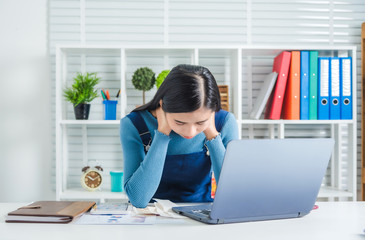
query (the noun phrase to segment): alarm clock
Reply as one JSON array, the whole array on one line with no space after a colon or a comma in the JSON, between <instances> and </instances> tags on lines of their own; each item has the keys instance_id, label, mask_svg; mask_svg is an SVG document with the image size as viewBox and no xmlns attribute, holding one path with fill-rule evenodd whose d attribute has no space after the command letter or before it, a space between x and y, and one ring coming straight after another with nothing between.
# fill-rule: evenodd
<instances>
[{"instance_id":1,"label":"alarm clock","mask_svg":"<svg viewBox=\"0 0 365 240\"><path fill-rule=\"evenodd\" d=\"M87 166L82 169L83 174L81 176L81 184L83 188L89 191L94 191L100 188L101 185L103 180L102 175L102 171L103 171L102 167L98 166L96 166L93 168L89 167L91 166Z\"/></svg>"}]
</instances>

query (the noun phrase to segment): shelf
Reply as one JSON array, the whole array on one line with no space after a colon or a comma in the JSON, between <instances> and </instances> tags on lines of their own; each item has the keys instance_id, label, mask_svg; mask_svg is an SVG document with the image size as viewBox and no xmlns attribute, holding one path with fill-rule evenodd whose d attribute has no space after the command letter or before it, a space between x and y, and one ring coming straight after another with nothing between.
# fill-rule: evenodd
<instances>
[{"instance_id":1,"label":"shelf","mask_svg":"<svg viewBox=\"0 0 365 240\"><path fill-rule=\"evenodd\" d=\"M259 119L260 120L253 119L244 119L237 123L246 124L351 124L355 121L351 120L279 120Z\"/></svg>"},{"instance_id":2,"label":"shelf","mask_svg":"<svg viewBox=\"0 0 365 240\"><path fill-rule=\"evenodd\" d=\"M139 103L139 95L131 84L131 75L137 66L151 66L155 72L180 63L204 65L210 69L219 83L229 86L230 111L236 116L240 138L283 138L296 136L301 137L330 137L335 139L336 144L331 161L332 166L329 170L329 185L340 186L346 181L345 190L323 187L319 193L319 198L349 198L356 202L356 165L357 129L356 108L353 109L353 120L289 120L247 119L250 110L257 97L264 75L271 71L273 58L283 50L317 50L321 56L349 56L353 58L353 97L358 89L356 85L356 46L288 45L216 45L212 44L200 45L127 45L122 44L112 45L92 45L76 44L74 45L57 45L56 52L56 169L57 197L64 199L121 199L126 198L125 194L106 192L108 191L88 192L82 189L71 189L64 191L69 170L81 161L85 163L91 159L105 159L110 166L120 160L119 135L115 128L119 127L120 120L73 120L70 106L65 104L62 95L62 89L72 76L72 73L80 68L83 72L89 69L97 69L105 75L105 88L120 88L123 94L118 114L119 118L124 117L129 109ZM356 98L353 98L353 106L356 106ZM95 119L101 118L99 113Z\"/></svg>"},{"instance_id":3,"label":"shelf","mask_svg":"<svg viewBox=\"0 0 365 240\"><path fill-rule=\"evenodd\" d=\"M156 50L167 49L235 49L252 50L256 52L259 51L275 49L276 50L313 50L333 50L337 51L342 50L356 50L356 46L349 45L341 46L322 45L318 46L310 45L257 45L240 45L242 44L234 45L221 45L223 44L216 45L212 44L198 45L183 45L179 44L166 46L167 45L141 45L125 44L121 45L119 44L111 45L93 44L95 45L75 44L60 44L56 46L65 51L70 51L74 50L78 51L81 49L91 50L96 49L105 51L111 49L145 49L149 50L152 49Z\"/></svg>"},{"instance_id":4,"label":"shelf","mask_svg":"<svg viewBox=\"0 0 365 240\"><path fill-rule=\"evenodd\" d=\"M354 120L273 120L263 119L259 120L249 119L244 119L237 123L244 124L352 124ZM62 125L118 125L120 124L120 120L63 120L59 123Z\"/></svg>"},{"instance_id":5,"label":"shelf","mask_svg":"<svg viewBox=\"0 0 365 240\"><path fill-rule=\"evenodd\" d=\"M319 192L318 197L319 198L323 198L340 197L353 197L354 194L350 192L333 188L329 187L322 187Z\"/></svg>"},{"instance_id":6,"label":"shelf","mask_svg":"<svg viewBox=\"0 0 365 240\"><path fill-rule=\"evenodd\" d=\"M63 120L59 122L61 123L59 124L64 125L118 125L120 124L120 120Z\"/></svg>"},{"instance_id":7,"label":"shelf","mask_svg":"<svg viewBox=\"0 0 365 240\"><path fill-rule=\"evenodd\" d=\"M87 47L83 46L79 45L81 46L60 47L62 46L58 47L63 50L64 53L69 54L115 54L120 55L121 51L121 48L117 46L97 46Z\"/></svg>"},{"instance_id":8,"label":"shelf","mask_svg":"<svg viewBox=\"0 0 365 240\"><path fill-rule=\"evenodd\" d=\"M69 189L61 193L60 198L61 199L81 199L79 200L86 199L98 199L102 200L109 199L127 199L127 195L123 192L119 192L101 191L89 192L85 190L81 189Z\"/></svg>"}]
</instances>

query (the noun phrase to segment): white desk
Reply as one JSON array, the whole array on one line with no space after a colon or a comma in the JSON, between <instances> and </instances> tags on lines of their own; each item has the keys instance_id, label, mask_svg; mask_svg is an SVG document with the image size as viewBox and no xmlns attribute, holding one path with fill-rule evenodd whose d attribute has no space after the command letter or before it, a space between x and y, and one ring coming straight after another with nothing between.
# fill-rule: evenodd
<instances>
[{"instance_id":1,"label":"white desk","mask_svg":"<svg viewBox=\"0 0 365 240\"><path fill-rule=\"evenodd\" d=\"M221 240L236 239L248 240L253 239L268 239L293 240L298 239L319 240L341 239L339 240L365 239L363 232L365 228L365 202L318 202L319 208L312 211L309 215L296 219L266 221L216 225L208 225L187 219L182 223L173 222L169 223L150 225L90 225L62 224L44 224L4 223L5 214L25 204L5 203L0 203L0 240L7 240L30 239L49 240L63 239L61 240L78 239L127 240L176 239L192 240L196 239L213 240L217 239Z\"/></svg>"}]
</instances>

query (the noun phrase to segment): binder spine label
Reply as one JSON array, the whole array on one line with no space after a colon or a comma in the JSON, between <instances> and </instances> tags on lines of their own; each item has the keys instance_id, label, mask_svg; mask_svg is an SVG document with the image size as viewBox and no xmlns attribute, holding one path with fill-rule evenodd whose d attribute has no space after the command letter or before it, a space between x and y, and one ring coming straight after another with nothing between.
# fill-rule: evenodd
<instances>
[{"instance_id":1,"label":"binder spine label","mask_svg":"<svg viewBox=\"0 0 365 240\"><path fill-rule=\"evenodd\" d=\"M329 61L326 59L325 59L321 61L321 67L320 67L322 71L321 70L320 77L321 78L320 85L320 96L323 97L328 97L329 95L329 75L328 70L325 69L329 69Z\"/></svg>"},{"instance_id":2,"label":"binder spine label","mask_svg":"<svg viewBox=\"0 0 365 240\"><path fill-rule=\"evenodd\" d=\"M335 59L331 61L331 96L334 97L338 97L340 96L340 92L339 75L339 60Z\"/></svg>"},{"instance_id":3,"label":"binder spine label","mask_svg":"<svg viewBox=\"0 0 365 240\"><path fill-rule=\"evenodd\" d=\"M342 95L345 96L351 96L351 70L350 72L351 64L350 59L344 59L343 62L343 66L342 71L343 69L342 77L343 75L342 87L343 87L342 91Z\"/></svg>"}]
</instances>

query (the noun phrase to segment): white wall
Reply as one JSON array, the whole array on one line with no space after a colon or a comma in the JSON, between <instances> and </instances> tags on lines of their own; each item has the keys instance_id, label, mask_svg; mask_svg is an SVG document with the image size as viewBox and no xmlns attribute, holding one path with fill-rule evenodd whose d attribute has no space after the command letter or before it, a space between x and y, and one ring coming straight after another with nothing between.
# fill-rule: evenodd
<instances>
[{"instance_id":1,"label":"white wall","mask_svg":"<svg viewBox=\"0 0 365 240\"><path fill-rule=\"evenodd\" d=\"M77 43L84 42L90 44L124 44L210 44L261 44L274 43L331 44L360 45L360 25L364 20L365 4L360 0L313 2L310 6L301 1L283 0L275 2L270 1L234 0L228 1L202 1L190 0L188 5L185 0L127 1L100 0L96 1L81 1L86 7L80 11L80 1L65 1L49 0L51 15L49 32L51 59L54 67L54 51L56 43ZM50 79L55 73L49 74L47 46L47 0L0 0L0 167L0 201L31 201L39 199L52 198L51 181L53 155L51 153L52 146L51 127L53 122L51 114Z\"/></svg>"},{"instance_id":2,"label":"white wall","mask_svg":"<svg viewBox=\"0 0 365 240\"><path fill-rule=\"evenodd\" d=\"M0 99L0 202L24 202L54 198L51 187L51 167L52 163L51 152L51 120L49 66L49 60L47 46L47 0L0 0L0 7Z\"/></svg>"},{"instance_id":3,"label":"white wall","mask_svg":"<svg viewBox=\"0 0 365 240\"><path fill-rule=\"evenodd\" d=\"M57 44L119 45L118 44L147 46L156 45L160 46L189 45L193 47L199 45L233 46L242 44L286 46L328 46L357 45L357 102L360 103L361 95L361 83L360 68L361 60L360 47L361 23L365 21L365 1L361 0L336 1L268 0L156 0L152 1L140 0L79 0L71 1L49 0L50 14L49 42L53 84L55 80L55 50ZM120 65L116 57L108 56L98 59L91 55L86 61L86 71L97 71L107 87L106 82L116 83L120 77ZM166 65L174 66L179 62L172 62L170 58L161 64L153 58L138 56L126 60L131 64L125 68L131 70L126 73L128 97L128 102L131 103L129 110L135 105L140 104L140 93L136 91L130 81L134 69L138 66L148 66L159 70ZM258 59L242 56L242 64L252 70L247 71L243 69L242 78L252 75L255 98L264 75L271 71L273 57L257 56ZM79 180L82 157L82 136L80 128L75 128L69 131L72 135L69 153L72 164L69 164L69 183L79 187ZM228 62L218 54L215 59L210 59L201 54L199 63L208 67L218 81L225 81L230 78L225 67ZM294 125L285 130L286 136L296 136L300 135L329 137L332 129L322 125L310 126ZM99 149L88 155L106 164L111 159L121 162L121 154L113 149L106 149L103 144L99 144ZM117 135L111 131L106 134L103 130L88 129L93 138L92 144L98 146L98 141L116 139ZM81 57L69 56L69 64L67 68L69 79L81 69ZM361 134L357 135L357 167L360 174ZM346 185L350 172L343 170L341 185ZM357 132L360 133L361 105L357 104L358 119ZM242 107L246 116L253 103L246 101ZM256 133L268 136L268 131L260 126ZM343 159L347 157L346 147L341 148ZM96 113L97 104L94 103L92 113ZM154 91L149 91L149 99ZM341 140L346 145L347 139ZM185 60L177 58L180 63ZM246 127L245 132L252 130ZM342 164L346 167L347 161ZM361 180L358 174L358 183ZM98 112L102 112L101 106Z\"/></svg>"}]
</instances>

